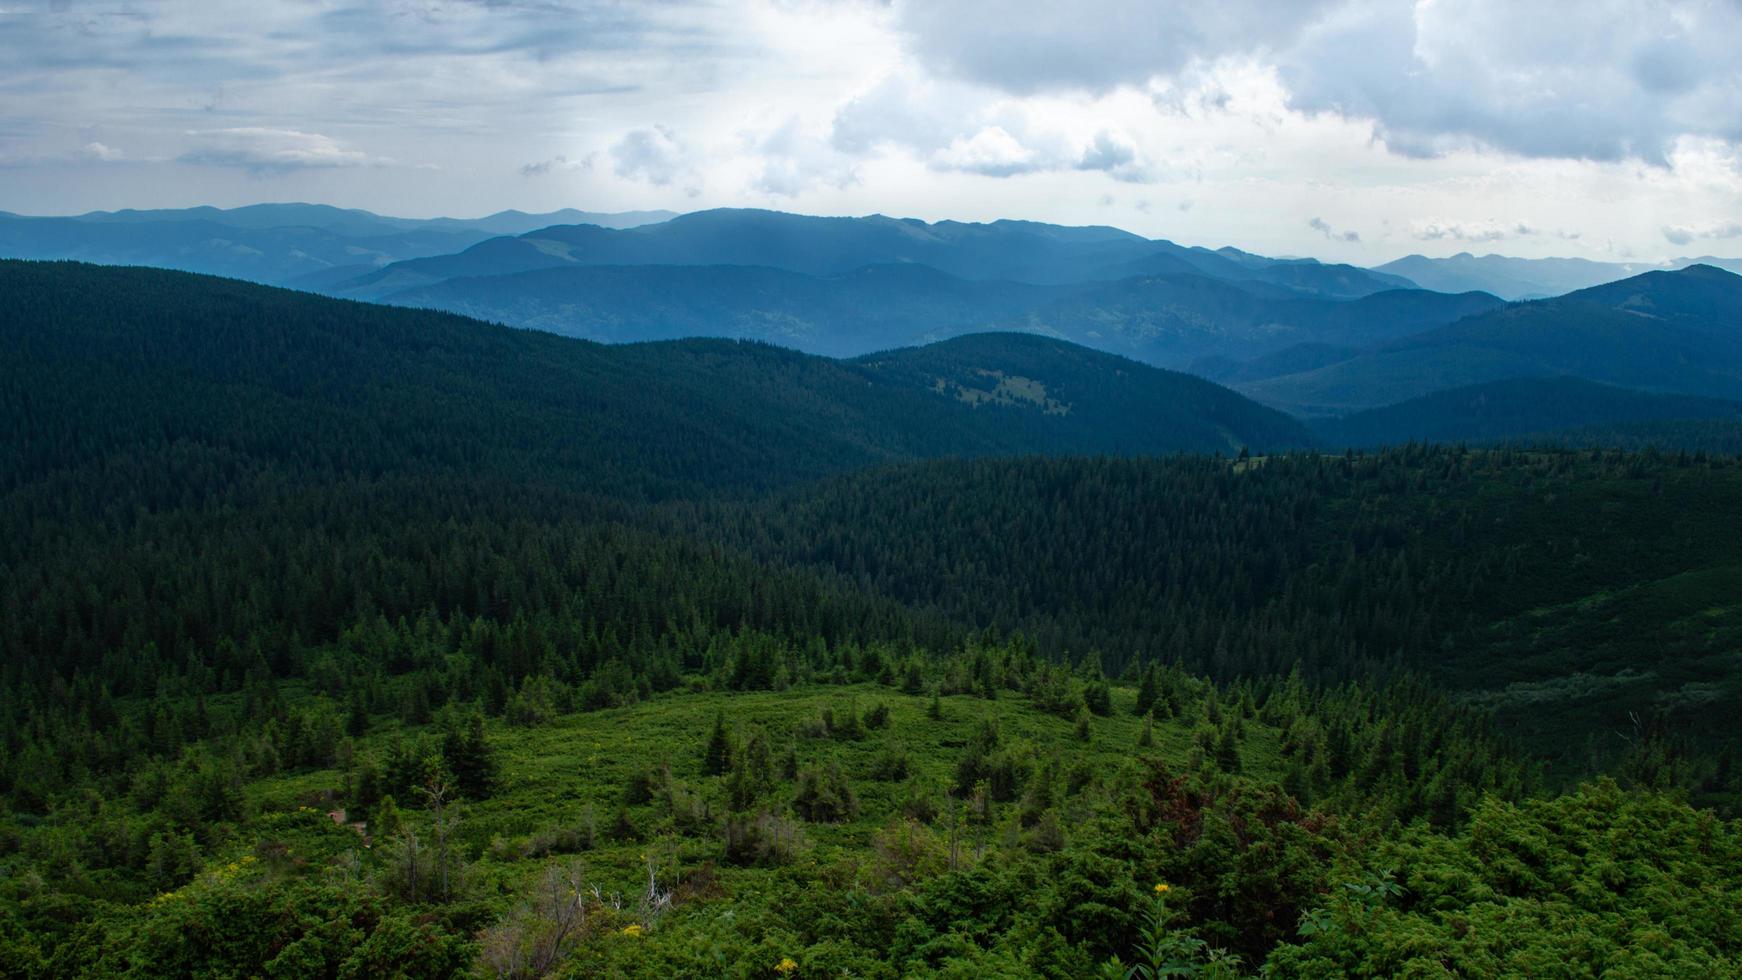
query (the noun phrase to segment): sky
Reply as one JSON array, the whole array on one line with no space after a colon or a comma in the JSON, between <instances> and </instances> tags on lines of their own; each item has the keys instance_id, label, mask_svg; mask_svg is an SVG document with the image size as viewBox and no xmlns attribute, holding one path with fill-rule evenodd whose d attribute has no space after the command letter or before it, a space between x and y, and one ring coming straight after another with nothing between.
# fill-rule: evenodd
<instances>
[{"instance_id":1,"label":"sky","mask_svg":"<svg viewBox=\"0 0 1742 980\"><path fill-rule=\"evenodd\" d=\"M1184 4L1153 0L672 0L638 3L555 0L0 0L0 209L33 214L303 200L408 216L472 216L503 210L761 207L806 213L1105 224L1177 242L1372 264L1407 254L1470 252L1641 261L1742 251L1742 0L1222 0Z\"/></svg>"}]
</instances>

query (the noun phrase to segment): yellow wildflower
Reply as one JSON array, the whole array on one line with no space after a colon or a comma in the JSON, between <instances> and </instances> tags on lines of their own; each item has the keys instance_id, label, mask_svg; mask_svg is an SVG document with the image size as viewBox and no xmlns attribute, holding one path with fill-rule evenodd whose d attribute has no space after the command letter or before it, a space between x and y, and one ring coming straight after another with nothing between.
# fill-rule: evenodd
<instances>
[{"instance_id":1,"label":"yellow wildflower","mask_svg":"<svg viewBox=\"0 0 1742 980\"><path fill-rule=\"evenodd\" d=\"M1157 883L1154 887L1154 893L1158 895L1163 895L1169 891L1170 887L1167 883Z\"/></svg>"},{"instance_id":2,"label":"yellow wildflower","mask_svg":"<svg viewBox=\"0 0 1742 980\"><path fill-rule=\"evenodd\" d=\"M775 972L783 976L787 976L796 971L798 964L789 957L783 957L775 967Z\"/></svg>"},{"instance_id":3,"label":"yellow wildflower","mask_svg":"<svg viewBox=\"0 0 1742 980\"><path fill-rule=\"evenodd\" d=\"M638 937L642 935L644 931L643 927L639 924L631 924L620 929L621 934L627 937Z\"/></svg>"}]
</instances>

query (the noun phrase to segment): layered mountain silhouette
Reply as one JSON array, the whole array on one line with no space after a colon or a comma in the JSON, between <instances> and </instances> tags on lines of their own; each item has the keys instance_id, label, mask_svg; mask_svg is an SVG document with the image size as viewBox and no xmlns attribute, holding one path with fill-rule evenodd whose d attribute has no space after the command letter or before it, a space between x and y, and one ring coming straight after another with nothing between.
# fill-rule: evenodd
<instances>
[{"instance_id":1,"label":"layered mountain silhouette","mask_svg":"<svg viewBox=\"0 0 1742 980\"><path fill-rule=\"evenodd\" d=\"M503 275L552 268L605 265L762 265L813 276L840 276L869 265L919 264L968 280L1008 280L1047 285L1113 281L1138 276L1193 274L1230 281L1280 285L1295 293L1345 298L1414 285L1406 279L1347 266L1278 260L1185 247L1106 227L1069 227L1011 220L983 224L884 217L819 217L746 209L717 209L631 229L614 229L588 225L559 226L479 243L458 254L404 261L335 287L334 293L360 299L389 299L401 291L453 279Z\"/></svg>"},{"instance_id":2,"label":"layered mountain silhouette","mask_svg":"<svg viewBox=\"0 0 1742 980\"><path fill-rule=\"evenodd\" d=\"M346 302L304 293L172 271L0 260L0 339L31 356L0 365L17 454L0 464L0 489L25 474L74 469L86 462L78 431L121 431L143 443L200 445L226 453L300 459L299 465L344 468L363 458L439 468L470 464L444 455L461 433L506 471L554 461L585 485L662 496L700 487L766 487L882 461L944 456L1265 451L1307 446L1313 438L1300 423L1212 383L1044 337L991 334L854 361L834 360L763 344L712 339L609 345L496 326L443 313Z\"/></svg>"},{"instance_id":3,"label":"layered mountain silhouette","mask_svg":"<svg viewBox=\"0 0 1742 980\"><path fill-rule=\"evenodd\" d=\"M566 266L502 275L454 279L401 291L387 298L395 304L435 308L514 325L610 342L711 335L762 340L833 356L850 356L895 346L913 345L974 331L1015 330L1044 334L1163 366L1210 374L1195 363L1206 358L1230 359L1304 343L1364 344L1405 334L1502 305L1488 295L1449 296L1418 290L1392 290L1349 300L1308 297L1275 285L1229 282L1195 274L1144 276L1111 283L1053 284L963 279L916 263L863 266L839 275L817 276L762 266Z\"/></svg>"},{"instance_id":4,"label":"layered mountain silhouette","mask_svg":"<svg viewBox=\"0 0 1742 980\"><path fill-rule=\"evenodd\" d=\"M595 358L658 358L692 365L702 350L765 351L758 347L692 345L693 338L757 341L831 359L836 371L911 374L906 365L976 351L1023 359L1021 370L1000 362L977 363L968 374L936 368L918 388L930 400L955 398L960 405L1038 411L1045 422L1021 444L1004 445L998 432L938 444L938 451L1126 451L1305 443L1305 428L1261 430L1204 418L1170 422L1175 442L1135 439L1111 420L1155 405L1090 411L1084 399L1108 378L1133 376L1134 361L1227 384L1269 408L1315 420L1321 443L1362 445L1420 439L1479 441L1587 430L1680 433L1657 423L1698 423L1701 434L1731 425L1730 402L1742 399L1742 279L1709 263L1622 277L1633 267L1580 260L1521 260L1497 256L1409 257L1375 270L1179 245L1107 227L1067 227L1026 221L934 222L884 217L816 217L738 208L692 213L503 212L476 219L407 219L321 205L267 204L248 207L98 212L58 219L0 215L0 254L182 269L463 316L608 344L643 344L636 353L596 353ZM1033 359L1055 356L1061 371L1087 371L1083 347L1129 359L1071 381L1046 378ZM1506 299L1593 281L1562 296L1508 304ZM1184 405L1184 378L1165 375ZM739 362L708 355L715 371ZM864 426L885 407L843 424Z\"/></svg>"},{"instance_id":5,"label":"layered mountain silhouette","mask_svg":"<svg viewBox=\"0 0 1742 980\"><path fill-rule=\"evenodd\" d=\"M1236 385L1262 402L1304 415L1343 415L1464 386L1509 379L1566 376L1660 393L1742 400L1742 276L1698 264L1677 272L1652 272L1548 300L1510 305L1373 347L1350 358L1302 371Z\"/></svg>"},{"instance_id":6,"label":"layered mountain silhouette","mask_svg":"<svg viewBox=\"0 0 1742 980\"><path fill-rule=\"evenodd\" d=\"M1526 300L1552 297L1660 269L1670 271L1702 263L1742 274L1742 259L1701 258L1680 258L1661 266L1639 263L1609 263L1576 258L1527 259L1492 254L1477 256L1464 252L1438 259L1415 254L1375 267L1374 271L1407 277L1422 288L1445 292L1484 291L1508 300Z\"/></svg>"},{"instance_id":7,"label":"layered mountain silhouette","mask_svg":"<svg viewBox=\"0 0 1742 980\"><path fill-rule=\"evenodd\" d=\"M276 284L314 288L363 275L380 266L412 258L450 253L498 235L516 233L562 221L625 226L670 218L670 212L591 213L568 210L539 215L507 211L476 219L406 219L319 204L259 204L231 209L200 207L182 209L102 211L69 217L30 217L0 212L0 258L58 259L179 269Z\"/></svg>"}]
</instances>

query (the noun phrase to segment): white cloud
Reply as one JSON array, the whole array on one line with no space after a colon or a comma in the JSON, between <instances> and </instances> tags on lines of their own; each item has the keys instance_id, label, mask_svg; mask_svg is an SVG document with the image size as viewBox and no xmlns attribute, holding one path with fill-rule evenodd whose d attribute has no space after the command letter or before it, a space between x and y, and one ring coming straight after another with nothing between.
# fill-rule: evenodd
<instances>
[{"instance_id":1,"label":"white cloud","mask_svg":"<svg viewBox=\"0 0 1742 980\"><path fill-rule=\"evenodd\" d=\"M1690 244L1697 240L1715 240L1732 239L1742 237L1742 222L1730 222L1702 227L1664 227L1663 237L1672 244L1680 246Z\"/></svg>"},{"instance_id":2,"label":"white cloud","mask_svg":"<svg viewBox=\"0 0 1742 980\"><path fill-rule=\"evenodd\" d=\"M1172 75L1192 65L1285 43L1332 2L1328 0L1219 0L1215 2L1154 2L1150 0L1076 0L1069 4L1040 0L909 0L900 4L897 23L916 57L933 70L1021 94L1067 89L1103 91L1122 85L1141 85L1157 75Z\"/></svg>"},{"instance_id":3,"label":"white cloud","mask_svg":"<svg viewBox=\"0 0 1742 980\"><path fill-rule=\"evenodd\" d=\"M620 139L608 151L614 162L613 169L617 176L630 180L639 180L661 187L669 185L681 179L693 177L690 149L671 128L660 124L649 128L633 130Z\"/></svg>"},{"instance_id":4,"label":"white cloud","mask_svg":"<svg viewBox=\"0 0 1742 980\"><path fill-rule=\"evenodd\" d=\"M101 162L117 162L126 159L126 155L122 150L108 146L100 142L93 141L86 144L80 154L86 159Z\"/></svg>"},{"instance_id":5,"label":"white cloud","mask_svg":"<svg viewBox=\"0 0 1742 980\"><path fill-rule=\"evenodd\" d=\"M1451 240L1461 242L1489 243L1518 238L1533 237L1541 234L1539 230L1523 222L1461 221L1442 219L1425 219L1410 223L1410 234L1416 239L1422 241Z\"/></svg>"},{"instance_id":6,"label":"white cloud","mask_svg":"<svg viewBox=\"0 0 1742 980\"><path fill-rule=\"evenodd\" d=\"M750 182L752 190L778 197L796 197L816 187L845 188L858 182L857 157L833 146L828 129L807 124L801 117L794 114L767 132L748 130L741 134L740 149L758 164Z\"/></svg>"},{"instance_id":7,"label":"white cloud","mask_svg":"<svg viewBox=\"0 0 1742 980\"><path fill-rule=\"evenodd\" d=\"M1295 108L1372 120L1387 146L1408 156L1438 156L1475 143L1526 156L1662 162L1682 135L1742 139L1742 4L1710 0L1550 0L1528 3L1505 0L1310 0L1286 3L1234 0L1211 4L1144 0L1082 0L1068 5L1042 0L910 0L899 5L898 24L916 60L934 71L1016 94L1154 86L1164 92L1178 79L1215 73L1226 63L1249 62L1277 71Z\"/></svg>"},{"instance_id":8,"label":"white cloud","mask_svg":"<svg viewBox=\"0 0 1742 980\"><path fill-rule=\"evenodd\" d=\"M1043 165L1034 150L1025 146L1002 127L994 125L982 128L970 135L959 136L932 157L931 163L939 169L954 170L986 176L1005 177L1032 172Z\"/></svg>"},{"instance_id":9,"label":"white cloud","mask_svg":"<svg viewBox=\"0 0 1742 980\"><path fill-rule=\"evenodd\" d=\"M257 174L269 174L314 168L355 167L392 162L388 159L372 157L325 135L295 130L260 127L237 127L222 129L192 131L187 134L194 145L179 157L180 162L205 166L231 167Z\"/></svg>"},{"instance_id":10,"label":"white cloud","mask_svg":"<svg viewBox=\"0 0 1742 980\"><path fill-rule=\"evenodd\" d=\"M1509 0L1357 0L1310 28L1275 60L1295 107L1375 120L1378 134L1392 149L1409 155L1436 156L1474 143L1525 156L1664 163L1681 136L1713 136L1732 141L1742 138L1742 89L1742 4L1697 0L1551 0L1522 4Z\"/></svg>"}]
</instances>

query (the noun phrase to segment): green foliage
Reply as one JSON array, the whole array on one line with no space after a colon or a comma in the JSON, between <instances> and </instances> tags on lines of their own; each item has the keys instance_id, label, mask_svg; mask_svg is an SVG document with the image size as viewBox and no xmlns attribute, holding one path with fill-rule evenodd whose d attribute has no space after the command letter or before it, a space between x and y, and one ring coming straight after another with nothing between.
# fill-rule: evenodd
<instances>
[{"instance_id":1,"label":"green foliage","mask_svg":"<svg viewBox=\"0 0 1742 980\"><path fill-rule=\"evenodd\" d=\"M1469 827L1454 839L1413 832L1379 848L1402 879L1394 885L1388 875L1359 879L1303 924L1300 944L1280 947L1270 959L1274 969L1291 975L1327 975L1355 971L1407 976L1448 971L1462 975L1561 975L1570 963L1597 974L1676 976L1734 973L1739 927L1734 911L1742 897L1742 828L1657 796L1625 793L1610 782L1599 782L1567 797L1514 805L1489 800L1478 807Z\"/></svg>"},{"instance_id":2,"label":"green foliage","mask_svg":"<svg viewBox=\"0 0 1742 980\"><path fill-rule=\"evenodd\" d=\"M1712 811L1736 802L1734 505L1742 475L1734 460L1687 455L1401 449L1368 455L913 461L806 484L803 480L872 461L1058 446L989 403L968 429L932 435L929 387L882 405L904 423L873 439L833 400L866 376L776 351L724 343L603 351L421 313L354 307L127 270L82 271L94 288L68 292L62 270L8 265L0 407L0 639L0 972L34 975L365 975L451 972L536 948L553 911L535 898L551 864L585 855L584 920L554 959L568 975L769 975L789 957L799 975L1088 976L1114 954L1222 970L1211 950L1278 973L1551 972L1561 948L1620 973L1736 973L1737 831ZM959 344L931 360L905 353L877 371L973 370ZM1143 890L1172 882L1164 933ZM1589 772L1618 778L1554 798ZM1012 340L1000 356L1042 357Z\"/></svg>"}]
</instances>

